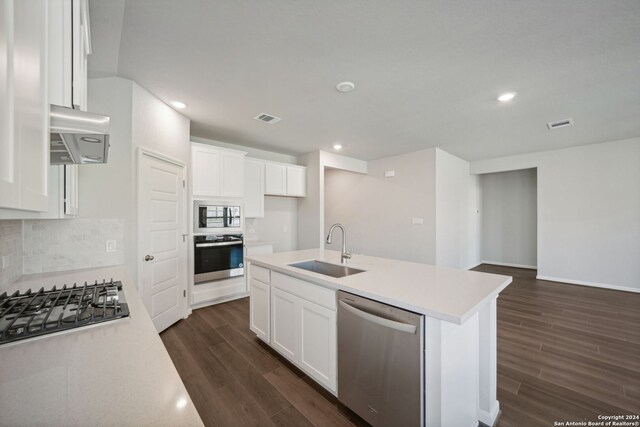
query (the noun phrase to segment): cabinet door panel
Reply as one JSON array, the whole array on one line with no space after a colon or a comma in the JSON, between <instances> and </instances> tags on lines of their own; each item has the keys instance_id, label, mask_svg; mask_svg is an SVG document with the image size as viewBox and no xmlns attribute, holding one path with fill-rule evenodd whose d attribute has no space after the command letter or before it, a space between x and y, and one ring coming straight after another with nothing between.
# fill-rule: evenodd
<instances>
[{"instance_id":1,"label":"cabinet door panel","mask_svg":"<svg viewBox=\"0 0 640 427\"><path fill-rule=\"evenodd\" d=\"M266 163L265 170L265 193L272 195L286 195L286 174L287 170L285 165L274 164Z\"/></svg>"},{"instance_id":2,"label":"cabinet door panel","mask_svg":"<svg viewBox=\"0 0 640 427\"><path fill-rule=\"evenodd\" d=\"M261 339L268 343L270 339L270 286L254 279L250 279L251 288L250 295L250 329Z\"/></svg>"},{"instance_id":3,"label":"cabinet door panel","mask_svg":"<svg viewBox=\"0 0 640 427\"><path fill-rule=\"evenodd\" d=\"M265 166L264 162L261 162L247 159L245 162L245 177L244 200L245 217L250 218L260 218L264 217L264 203L265 183L264 172Z\"/></svg>"},{"instance_id":4,"label":"cabinet door panel","mask_svg":"<svg viewBox=\"0 0 640 427\"><path fill-rule=\"evenodd\" d=\"M336 312L301 299L299 311L301 332L299 356L301 366L311 377L331 390L336 391L336 338Z\"/></svg>"},{"instance_id":5,"label":"cabinet door panel","mask_svg":"<svg viewBox=\"0 0 640 427\"><path fill-rule=\"evenodd\" d=\"M220 154L221 153L193 148L193 194L199 196L219 196L221 184L220 179L221 175L220 166Z\"/></svg>"},{"instance_id":6,"label":"cabinet door panel","mask_svg":"<svg viewBox=\"0 0 640 427\"><path fill-rule=\"evenodd\" d=\"M47 2L42 0L22 0L13 2L14 12L13 66L14 110L14 139L20 151L19 158L21 197L20 208L25 210L46 211L48 207L49 125L49 111L47 85L47 31L48 25Z\"/></svg>"},{"instance_id":7,"label":"cabinet door panel","mask_svg":"<svg viewBox=\"0 0 640 427\"><path fill-rule=\"evenodd\" d=\"M2 154L0 158L0 207L13 208L20 208L20 202L19 163L19 148L14 138L13 117L13 87L12 78L13 24L13 2L3 1L0 5L0 150Z\"/></svg>"},{"instance_id":8,"label":"cabinet door panel","mask_svg":"<svg viewBox=\"0 0 640 427\"><path fill-rule=\"evenodd\" d=\"M287 166L287 173L286 177L287 181L287 189L286 191L288 196L295 196L302 197L306 196L306 168L291 166Z\"/></svg>"},{"instance_id":9,"label":"cabinet door panel","mask_svg":"<svg viewBox=\"0 0 640 427\"><path fill-rule=\"evenodd\" d=\"M296 362L296 307L298 298L285 292L272 288L271 293L271 343L273 348L292 361Z\"/></svg>"},{"instance_id":10,"label":"cabinet door panel","mask_svg":"<svg viewBox=\"0 0 640 427\"><path fill-rule=\"evenodd\" d=\"M226 197L243 197L244 193L244 156L222 153L222 195Z\"/></svg>"}]
</instances>

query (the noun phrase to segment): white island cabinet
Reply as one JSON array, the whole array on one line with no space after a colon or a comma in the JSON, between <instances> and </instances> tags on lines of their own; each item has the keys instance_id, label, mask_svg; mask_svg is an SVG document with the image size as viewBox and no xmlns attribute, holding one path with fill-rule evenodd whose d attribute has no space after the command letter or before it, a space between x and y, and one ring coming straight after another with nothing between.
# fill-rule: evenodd
<instances>
[{"instance_id":1,"label":"white island cabinet","mask_svg":"<svg viewBox=\"0 0 640 427\"><path fill-rule=\"evenodd\" d=\"M321 288L314 284L255 265L250 265L249 270L251 287L250 296L250 328L261 339L267 343L332 393L336 394L336 367L337 363L336 346L336 292L330 289Z\"/></svg>"},{"instance_id":2,"label":"white island cabinet","mask_svg":"<svg viewBox=\"0 0 640 427\"><path fill-rule=\"evenodd\" d=\"M341 290L417 313L425 316L424 338L424 426L475 426L480 422L493 426L499 411L499 404L496 398L497 365L496 360L496 297L511 281L510 277L358 255L353 255L348 265L364 271L340 279L292 267L291 264L314 259L340 265L340 252L321 249L247 256L249 266L251 329L261 339L334 394L340 396L339 379L336 372L337 356L341 350L337 346L336 291Z\"/></svg>"}]
</instances>

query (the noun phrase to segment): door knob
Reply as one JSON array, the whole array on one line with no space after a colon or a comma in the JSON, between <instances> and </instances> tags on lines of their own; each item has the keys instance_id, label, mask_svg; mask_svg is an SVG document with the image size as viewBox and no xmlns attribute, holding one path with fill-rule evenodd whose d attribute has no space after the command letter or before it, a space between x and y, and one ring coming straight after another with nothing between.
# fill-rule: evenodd
<instances>
[{"instance_id":1,"label":"door knob","mask_svg":"<svg viewBox=\"0 0 640 427\"><path fill-rule=\"evenodd\" d=\"M144 259L145 261L149 261L154 260L154 256L148 255L146 255Z\"/></svg>"}]
</instances>

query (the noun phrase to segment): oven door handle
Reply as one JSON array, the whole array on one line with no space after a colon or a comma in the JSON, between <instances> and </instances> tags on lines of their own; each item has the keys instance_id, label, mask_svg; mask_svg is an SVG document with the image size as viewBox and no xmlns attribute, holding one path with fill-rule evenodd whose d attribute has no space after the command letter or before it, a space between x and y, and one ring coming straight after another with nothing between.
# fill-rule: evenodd
<instances>
[{"instance_id":1,"label":"oven door handle","mask_svg":"<svg viewBox=\"0 0 640 427\"><path fill-rule=\"evenodd\" d=\"M210 243L196 243L195 247L198 248L210 247L223 246L242 245L244 243L240 241L241 242L230 242Z\"/></svg>"}]
</instances>

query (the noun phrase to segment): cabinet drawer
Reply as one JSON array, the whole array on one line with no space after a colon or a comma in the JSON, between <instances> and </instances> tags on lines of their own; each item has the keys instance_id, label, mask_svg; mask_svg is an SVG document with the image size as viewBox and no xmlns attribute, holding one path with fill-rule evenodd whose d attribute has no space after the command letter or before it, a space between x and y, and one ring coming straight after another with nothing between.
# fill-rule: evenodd
<instances>
[{"instance_id":1,"label":"cabinet drawer","mask_svg":"<svg viewBox=\"0 0 640 427\"><path fill-rule=\"evenodd\" d=\"M336 291L311 283L274 271L271 274L272 285L298 297L335 311L336 309Z\"/></svg>"},{"instance_id":2,"label":"cabinet drawer","mask_svg":"<svg viewBox=\"0 0 640 427\"><path fill-rule=\"evenodd\" d=\"M270 274L270 270L266 268L258 266L254 264L250 264L250 278L258 280L264 283L271 283Z\"/></svg>"}]
</instances>

